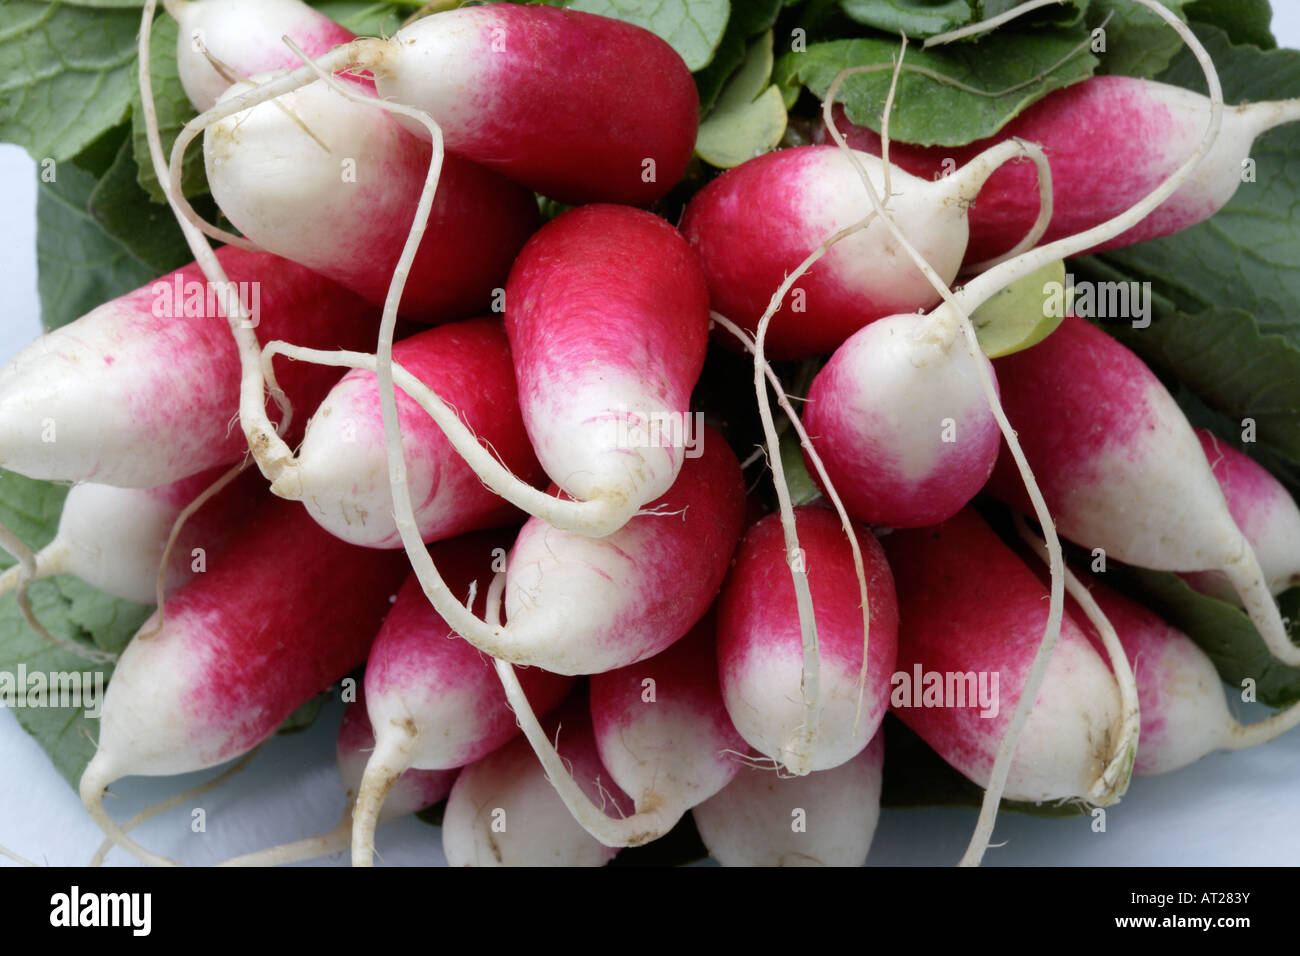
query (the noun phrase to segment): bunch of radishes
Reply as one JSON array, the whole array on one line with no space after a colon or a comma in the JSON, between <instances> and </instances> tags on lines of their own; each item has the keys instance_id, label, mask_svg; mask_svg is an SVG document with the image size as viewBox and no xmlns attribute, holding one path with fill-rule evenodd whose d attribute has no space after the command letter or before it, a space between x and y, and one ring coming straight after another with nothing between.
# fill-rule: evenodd
<instances>
[{"instance_id":1,"label":"bunch of radishes","mask_svg":"<svg viewBox=\"0 0 1300 956\"><path fill-rule=\"evenodd\" d=\"M370 864L378 822L446 800L443 841L452 864L598 864L669 832L690 810L708 849L725 864L863 863L878 815L887 709L990 795L968 861L983 855L998 800L1116 802L1134 773L1162 773L1219 748L1255 744L1300 720L1297 710L1247 729L1234 724L1208 657L1146 609L1065 567L1057 536L1139 567L1194 573L1198 587L1237 595L1278 660L1300 663L1271 595L1300 580L1300 512L1281 485L1245 456L1199 437L1147 366L1100 330L1071 316L1037 344L989 362L969 316L998 290L1067 255L1167 234L1204 220L1230 198L1254 135L1296 114L1287 103L1224 109L1211 63L1176 19L1208 70L1210 99L1142 79L1095 78L1049 95L943 177L938 153L887 143L826 107L825 144L779 149L726 171L693 196L678 227L647 210L679 182L695 148L699 101L686 63L653 33L613 19L546 6L493 4L428 15L385 39L358 39L297 0L202 0L177 5L180 74L198 111L168 158L151 128L154 161L196 262L47 335L0 372L4 467L34 477L75 483L55 545L34 556L7 534L22 563L7 581L71 572L116 595L162 603L116 664L81 798L108 836L146 862L171 863L136 844L102 807L107 785L129 774L178 774L218 765L256 748L302 703L364 664L364 684L339 733L340 772L355 801L336 833L231 862L277 863L351 846L353 864ZM691 415L711 333L726 348L752 351L754 389L779 508L766 516L725 436ZM178 189L185 146L200 134L211 192L237 234L201 221ZM795 506L784 478L770 386L825 497ZM1006 541L970 504L983 491L1038 520L1047 543ZM797 415L767 360L826 356ZM1161 128L1159 140L1110 137L1090 115L1136 114ZM141 80L149 112L149 2L141 35ZM534 192L575 207L541 224ZM258 284L257 310L237 291Z\"/></svg>"}]
</instances>

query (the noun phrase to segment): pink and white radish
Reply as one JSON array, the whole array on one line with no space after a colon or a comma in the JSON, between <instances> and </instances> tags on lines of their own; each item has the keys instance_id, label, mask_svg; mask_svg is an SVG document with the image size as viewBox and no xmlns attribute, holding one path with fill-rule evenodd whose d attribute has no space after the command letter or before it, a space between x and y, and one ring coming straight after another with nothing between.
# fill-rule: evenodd
<instances>
[{"instance_id":1,"label":"pink and white radish","mask_svg":"<svg viewBox=\"0 0 1300 956\"><path fill-rule=\"evenodd\" d=\"M995 362L1005 406L1061 534L1086 548L1101 548L1108 557L1146 568L1170 571L1220 570L1230 578L1272 654L1288 664L1300 664L1300 647L1291 644L1255 553L1232 516L1197 436L1166 388L1136 355L1099 329L1076 317L1067 316L1062 325L1039 345ZM1024 496L1007 460L1000 460L988 487L991 492L1024 512Z\"/></svg>"},{"instance_id":2,"label":"pink and white radish","mask_svg":"<svg viewBox=\"0 0 1300 956\"><path fill-rule=\"evenodd\" d=\"M1243 749L1265 743L1300 723L1300 706L1294 705L1265 720L1242 726L1228 710L1220 677L1209 657L1190 638L1149 610L1092 579L1086 586L1115 631L1134 669L1141 714L1141 736L1133 772L1139 775L1153 775L1179 769L1217 750ZM1076 608L1071 611L1097 643L1096 627Z\"/></svg>"},{"instance_id":3,"label":"pink and white radish","mask_svg":"<svg viewBox=\"0 0 1300 956\"><path fill-rule=\"evenodd\" d=\"M369 547L400 548L387 472L386 447L377 378L373 371L352 370L330 391L309 423L296 459L296 483L290 491L323 527L344 540ZM417 334L394 345L394 359L454 408L475 442L524 482L537 485L544 477L523 426L509 344L499 319L483 318L443 325ZM514 520L518 512L483 484L440 429L407 393L397 395L409 489L419 503L416 518L422 540L435 541Z\"/></svg>"},{"instance_id":4,"label":"pink and white radish","mask_svg":"<svg viewBox=\"0 0 1300 956\"><path fill-rule=\"evenodd\" d=\"M198 112L209 110L232 84L253 74L301 66L301 61L280 39L287 34L310 56L317 56L355 38L355 34L299 0L164 0L164 7L178 24L177 69L187 96Z\"/></svg>"},{"instance_id":5,"label":"pink and white radish","mask_svg":"<svg viewBox=\"0 0 1300 956\"><path fill-rule=\"evenodd\" d=\"M326 856L346 850L351 842L353 804L360 789L365 766L376 742L368 715L363 692L345 709L337 740L336 754L339 776L346 795L346 810L338 826L326 833L244 855L222 862L219 866L277 866ZM412 770L405 771L393 784L379 816L380 823L418 812L436 804L448 796L457 775L457 770Z\"/></svg>"},{"instance_id":6,"label":"pink and white radish","mask_svg":"<svg viewBox=\"0 0 1300 956\"><path fill-rule=\"evenodd\" d=\"M521 696L518 680L509 665L498 661L498 671L526 734L561 799L586 831L607 846L642 845L668 833L689 809L727 786L740 768L745 746L727 714L718 683L712 613L673 646L646 661L590 677L591 721L601 761L620 790L631 795L632 814L614 821L573 778L563 759ZM496 614L500 588L494 588L489 599Z\"/></svg>"},{"instance_id":7,"label":"pink and white radish","mask_svg":"<svg viewBox=\"0 0 1300 956\"><path fill-rule=\"evenodd\" d=\"M681 176L692 154L698 126L698 95L687 66L671 46L647 30L612 18L550 7L502 3L436 13L410 23L388 39L361 38L316 59L319 70L330 74L350 69L370 72L381 98L402 104L431 118L450 151L491 168L537 192L566 203L611 202L644 205L664 196ZM210 111L188 125L176 142L181 153L196 132L217 119L292 91L315 78L318 72L306 66ZM419 136L431 135L428 125L412 117L405 123Z\"/></svg>"},{"instance_id":8,"label":"pink and white radish","mask_svg":"<svg viewBox=\"0 0 1300 956\"><path fill-rule=\"evenodd\" d=\"M450 866L604 866L619 850L602 845L576 822L552 786L527 741L519 737L462 770L451 790L442 824L444 853ZM632 802L611 782L601 763L592 731L585 693L577 692L546 721L546 737L556 740L560 753L586 797L612 815L621 814Z\"/></svg>"},{"instance_id":9,"label":"pink and white radish","mask_svg":"<svg viewBox=\"0 0 1300 956\"><path fill-rule=\"evenodd\" d=\"M897 588L900 614L898 667L891 696L892 710L950 764L981 787L988 787L997 750L1020 700L1042 639L1049 612L1046 589L1029 566L999 539L974 511L968 508L936 528L896 531L884 539ZM1122 706L1114 677L1076 622L1067 616L1017 747L1003 794L1009 798L1036 802L1077 796L1108 804L1118 795L1101 786L1118 734Z\"/></svg>"},{"instance_id":10,"label":"pink and white radish","mask_svg":"<svg viewBox=\"0 0 1300 956\"><path fill-rule=\"evenodd\" d=\"M172 775L211 767L242 754L266 738L302 703L363 662L406 566L399 553L355 548L322 531L296 504L270 500L210 567L169 599L164 625L154 633L149 621L123 652L103 700L98 747L80 782L82 801L106 834L147 863L172 862L148 852L125 836L104 810L103 797L108 784L127 775Z\"/></svg>"},{"instance_id":11,"label":"pink and white radish","mask_svg":"<svg viewBox=\"0 0 1300 956\"><path fill-rule=\"evenodd\" d=\"M884 751L883 734L877 733L861 753L839 766L799 777L787 777L756 767L744 768L724 790L691 811L698 831L711 856L725 866L862 866L866 861L879 817Z\"/></svg>"},{"instance_id":12,"label":"pink and white radish","mask_svg":"<svg viewBox=\"0 0 1300 956\"><path fill-rule=\"evenodd\" d=\"M923 272L908 262L883 221L873 218L873 207L860 188L859 163L878 190L883 190L887 170L879 159L862 152L851 157L833 146L803 146L767 153L722 174L692 198L683 216L682 231L704 264L712 307L753 334L776 291L806 257L833 236L871 219L868 226L841 239L791 286L789 306L771 317L764 350L774 359L794 359L830 352L869 322L898 313L914 313L938 303L939 295ZM952 176L940 180L920 179L896 168L888 172L890 207L910 240L947 285L956 279L967 244L967 210L996 168L1028 151L1018 143L1005 143L971 160Z\"/></svg>"},{"instance_id":13,"label":"pink and white radish","mask_svg":"<svg viewBox=\"0 0 1300 956\"><path fill-rule=\"evenodd\" d=\"M1020 139L1040 144L1052 166L1055 211L1044 238L1048 242L1084 231L1120 214L1176 171L1202 135L1210 101L1203 95L1155 81L1116 75L1091 77L1047 95L1010 121L993 137L960 147L916 146L891 141L889 159L907 172L924 180L934 180L1000 143ZM1206 219L1228 202L1243 180L1243 171L1257 136L1276 126L1300 120L1300 100L1244 104L1226 108L1221 135L1202 165L1165 203L1128 230L1095 245L1090 251L1124 246L1180 231ZM1027 166L1012 163L999 168L989 179L969 214L970 239L965 261L969 264L1000 256L1010 250L1033 224L1040 208L1034 175ZM834 124L853 149L880 156L882 144L878 133L849 123L841 107L836 109Z\"/></svg>"},{"instance_id":14,"label":"pink and white radish","mask_svg":"<svg viewBox=\"0 0 1300 956\"><path fill-rule=\"evenodd\" d=\"M358 791L352 827L353 865L367 866L373 861L375 827L390 786L410 769L441 770L465 766L504 744L518 733L518 726L489 660L444 623L422 593L418 579L412 575L401 589L369 653L365 678L367 710L376 737ZM466 535L434 546L431 555L455 594L468 594L471 611L476 599L481 608L496 563L503 565L512 536L499 532ZM522 677L530 701L542 715L554 708L569 690L573 681L530 667Z\"/></svg>"},{"instance_id":15,"label":"pink and white radish","mask_svg":"<svg viewBox=\"0 0 1300 956\"><path fill-rule=\"evenodd\" d=\"M825 770L849 761L865 748L876 732L888 706L890 680L897 650L898 612L891 574L881 547L869 531L854 528L864 558L870 614L868 662L864 668L862 615L855 571L848 543L834 513L819 506L794 508L801 552L796 559L808 576L816 618L820 667L819 700L811 716L817 726L809 728L804 700L801 628L780 519L772 514L748 529L718 601L718 671L727 711L748 746L783 765L798 764L804 772ZM815 755L805 754L810 736L817 742Z\"/></svg>"},{"instance_id":16,"label":"pink and white radish","mask_svg":"<svg viewBox=\"0 0 1300 956\"><path fill-rule=\"evenodd\" d=\"M1285 487L1264 468L1227 442L1202 429L1197 429L1196 433L1226 501L1231 516L1256 553L1270 592L1275 596L1300 583L1300 509ZM1230 581L1220 571L1205 572L1184 572L1181 576L1198 591L1225 601L1239 601Z\"/></svg>"},{"instance_id":17,"label":"pink and white radish","mask_svg":"<svg viewBox=\"0 0 1300 956\"><path fill-rule=\"evenodd\" d=\"M222 476L220 467L155 489L122 488L87 482L72 487L66 497L55 538L35 555L35 569L29 580L65 574L73 575L110 595L139 604L155 604L160 567L172 528L184 509ZM171 554L164 577L164 595L187 583L196 573L194 548L202 549L204 564L244 522L262 497L263 483L247 476L200 509L185 524ZM0 574L0 595L18 586L22 565L17 565Z\"/></svg>"},{"instance_id":18,"label":"pink and white radish","mask_svg":"<svg viewBox=\"0 0 1300 956\"><path fill-rule=\"evenodd\" d=\"M0 460L5 468L34 478L148 488L163 486L215 466L235 462L248 450L244 438L229 426L240 399L240 359L215 307L235 291L257 307L257 326L244 331L253 337L282 338L318 348L357 348L373 334L374 307L303 267L269 254L226 248L216 254L234 285L224 289L208 285L197 265L189 265L95 309L28 346L0 372ZM278 370L281 387L295 409L313 409L338 378L337 370L283 362ZM307 415L298 413L287 439L295 440ZM259 394L259 408L265 418L265 401Z\"/></svg>"},{"instance_id":19,"label":"pink and white radish","mask_svg":"<svg viewBox=\"0 0 1300 956\"><path fill-rule=\"evenodd\" d=\"M319 80L275 100L231 116L207 129L203 146L208 183L221 211L252 243L315 270L377 304L382 303L429 169L432 149L381 110L349 99ZM443 159L430 227L425 231L400 303L402 315L432 323L487 310L521 246L536 227L540 216L531 192L487 169L450 154ZM221 98L227 103L266 79L260 74L250 82L233 85ZM347 81L352 87L374 90L359 82Z\"/></svg>"}]
</instances>

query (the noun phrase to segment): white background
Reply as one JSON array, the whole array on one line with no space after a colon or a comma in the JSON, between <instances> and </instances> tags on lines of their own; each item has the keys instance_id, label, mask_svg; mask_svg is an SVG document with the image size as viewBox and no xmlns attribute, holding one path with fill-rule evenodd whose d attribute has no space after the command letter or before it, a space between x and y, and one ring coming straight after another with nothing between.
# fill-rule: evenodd
<instances>
[{"instance_id":1,"label":"white background","mask_svg":"<svg viewBox=\"0 0 1300 956\"><path fill-rule=\"evenodd\" d=\"M1265 746L1238 753L1213 755L1180 772L1136 780L1120 805L1109 810L1105 834L1093 833L1088 818L1058 820L1003 814L994 838L1005 845L988 853L990 865L1295 865L1300 863L1300 732ZM334 768L334 737L341 709L336 704L304 734L273 739L243 774L195 803L156 818L135 831L142 844L187 863L202 864L332 829L343 813L344 799ZM100 833L81 807L80 800L9 713L0 713L0 845L36 863L55 865L84 865L100 842ZM32 161L19 148L0 144L0 289L4 289L0 337L0 357L9 357L39 335L39 306L36 294L35 219L36 170ZM961 856L974 822L974 811L883 811L869 860L870 865L951 864ZM409 817L381 828L377 846L387 864L443 864L439 831ZM175 778L133 778L114 784L110 810L119 820L215 775L212 771ZM1300 0L1274 0L1274 32L1283 46L1300 47ZM191 833L189 809L197 804L206 811L207 833ZM121 851L113 850L109 863L135 863ZM345 864L345 853L319 863ZM1251 708L1245 719L1258 719L1263 709Z\"/></svg>"}]
</instances>

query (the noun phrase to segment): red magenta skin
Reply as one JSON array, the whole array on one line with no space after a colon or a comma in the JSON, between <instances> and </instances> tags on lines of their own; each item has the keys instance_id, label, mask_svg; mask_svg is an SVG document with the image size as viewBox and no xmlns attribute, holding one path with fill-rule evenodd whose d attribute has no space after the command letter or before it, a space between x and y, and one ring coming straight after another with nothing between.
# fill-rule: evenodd
<instances>
[{"instance_id":1,"label":"red magenta skin","mask_svg":"<svg viewBox=\"0 0 1300 956\"><path fill-rule=\"evenodd\" d=\"M466 766L506 743L518 733L518 724L490 658L459 637L432 607L416 575L411 575L402 587L370 651L365 674L365 691L370 700L392 694L419 697L435 692L473 693L476 704L472 713L463 714L465 722L476 725L476 733L449 762L450 767ZM471 582L476 584L473 612L482 615L486 593L493 577L494 549L503 559L513 539L513 532L495 531L464 535L432 546L431 555L447 586L459 600L467 601ZM540 719L561 701L572 686L573 680L532 667L516 669L521 685Z\"/></svg>"},{"instance_id":2,"label":"red magenta skin","mask_svg":"<svg viewBox=\"0 0 1300 956\"><path fill-rule=\"evenodd\" d=\"M264 504L249 525L206 570L168 599L164 631L148 640L182 642L193 667L188 673L168 675L175 695L185 701L198 740L213 737L217 727L224 743L215 752L198 755L207 767L243 753L271 734L298 706L363 663L398 586L410 569L403 551L375 551L346 544L320 528L298 503L273 499Z\"/></svg>"},{"instance_id":3,"label":"red magenta skin","mask_svg":"<svg viewBox=\"0 0 1300 956\"><path fill-rule=\"evenodd\" d=\"M448 147L553 199L568 203L609 202L643 206L664 196L682 176L693 152L699 123L698 92L685 62L667 42L645 29L612 18L545 6L503 3L457 11L458 15L482 17L487 34L500 37L503 53L481 57L479 80L465 95L483 103L473 124L445 128ZM647 182L646 160L654 160L654 177Z\"/></svg>"},{"instance_id":4,"label":"red magenta skin","mask_svg":"<svg viewBox=\"0 0 1300 956\"><path fill-rule=\"evenodd\" d=\"M1125 211L1171 175L1188 156L1166 159L1160 146L1183 121L1144 88L1144 81L1122 76L1096 76L1053 92L1025 109L994 136L960 147L923 147L890 141L890 162L919 177L932 180L963 165L993 144L1016 137L1041 145L1052 168L1054 216L1040 244L1083 232ZM980 262L1006 253L1029 232L1039 212L1036 167L1029 161L1003 164L987 182L969 213L970 237L965 263ZM1121 247L1176 232L1213 214L1216 205L1179 202L1162 206L1136 226L1089 251ZM850 147L880 156L882 140L872 129L852 125L837 104L834 120Z\"/></svg>"}]
</instances>

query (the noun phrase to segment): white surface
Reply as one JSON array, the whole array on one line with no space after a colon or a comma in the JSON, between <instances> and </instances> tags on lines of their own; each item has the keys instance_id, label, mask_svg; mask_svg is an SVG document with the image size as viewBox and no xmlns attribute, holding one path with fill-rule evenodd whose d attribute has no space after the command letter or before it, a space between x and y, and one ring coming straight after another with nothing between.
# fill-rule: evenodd
<instances>
[{"instance_id":1,"label":"white surface","mask_svg":"<svg viewBox=\"0 0 1300 956\"><path fill-rule=\"evenodd\" d=\"M989 865L1295 865L1300 862L1300 813L1295 796L1300 789L1300 733L1294 733L1254 751L1214 755L1173 774L1136 780L1121 804L1108 810L1106 833L1093 832L1090 818L1059 820L1003 814L994 838L1007 844L988 853ZM335 705L304 734L273 739L243 774L187 807L175 809L141 826L135 834L145 846L189 863L205 863L332 829L343 812L343 797L334 766L334 736L342 710ZM100 834L75 795L9 713L0 714L0 845L36 863L55 865L84 865L100 842ZM0 356L11 355L40 334L34 247L35 166L19 148L0 144L0 286L4 291L0 325ZM883 811L869 861L873 865L949 865L961 857L974 822L974 812L949 810ZM376 847L387 864L443 864L439 831L409 817L380 828ZM216 774L212 771L178 778L132 778L115 785L109 811L119 820ZM1274 32L1284 46L1300 47L1300 0L1274 0ZM206 833L192 833L190 811L196 805L206 810ZM135 862L116 849L108 863ZM343 865L346 853L317 863Z\"/></svg>"}]
</instances>

